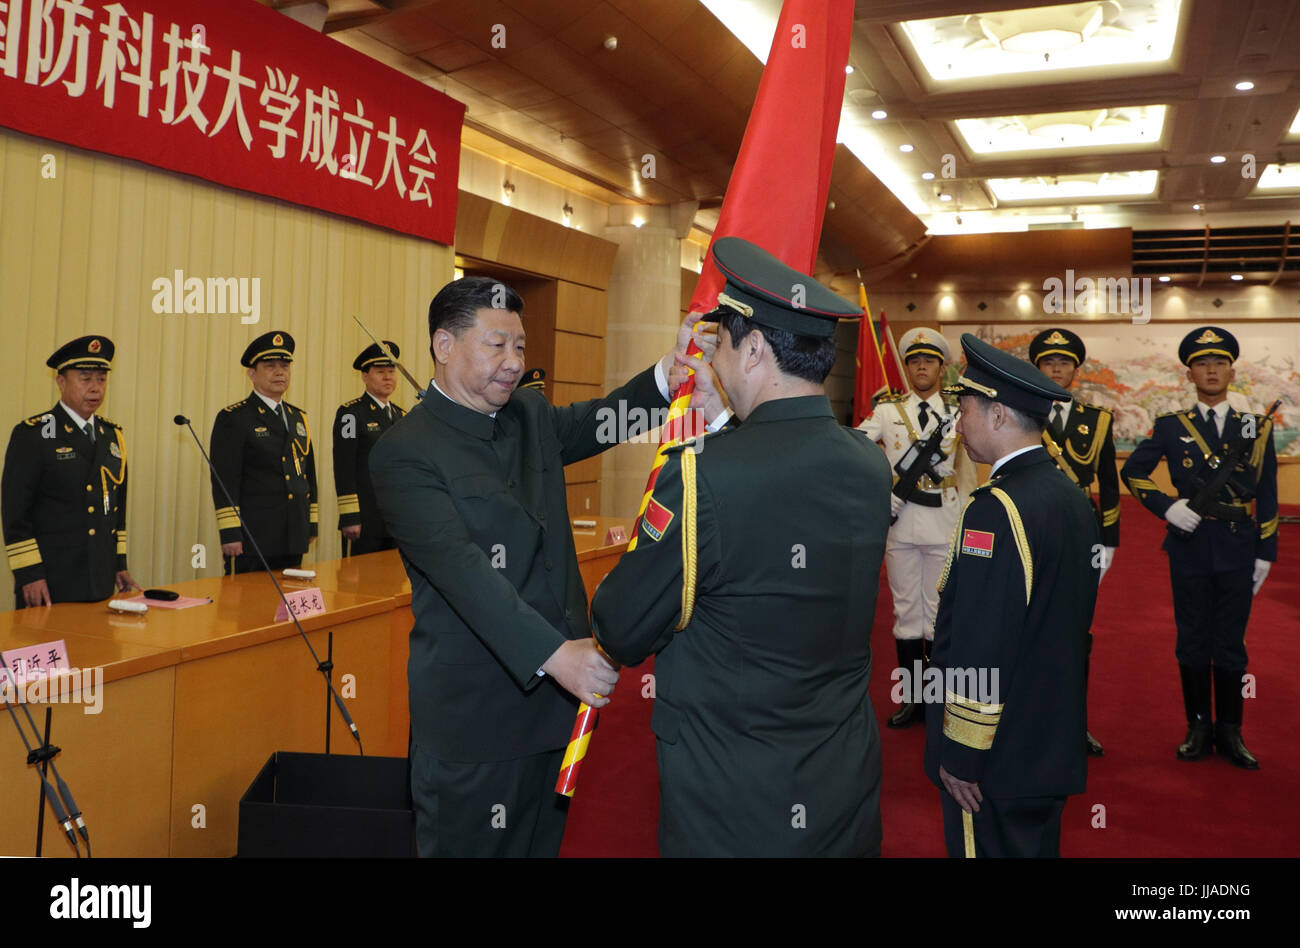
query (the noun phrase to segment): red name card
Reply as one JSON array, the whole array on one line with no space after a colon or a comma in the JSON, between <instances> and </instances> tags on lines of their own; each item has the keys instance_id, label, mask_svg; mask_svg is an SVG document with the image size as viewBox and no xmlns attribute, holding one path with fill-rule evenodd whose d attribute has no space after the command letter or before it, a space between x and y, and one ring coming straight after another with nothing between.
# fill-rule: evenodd
<instances>
[{"instance_id":1,"label":"red name card","mask_svg":"<svg viewBox=\"0 0 1300 948\"><path fill-rule=\"evenodd\" d=\"M287 592L278 607L275 616L275 621L279 622L288 620L291 612L294 617L301 619L311 615L321 614L327 611L321 590L314 587L312 588ZM286 600L289 605L286 609Z\"/></svg>"},{"instance_id":2,"label":"red name card","mask_svg":"<svg viewBox=\"0 0 1300 948\"><path fill-rule=\"evenodd\" d=\"M3 651L0 658L8 672L8 676L0 676L6 684L15 685L21 688L26 681L48 676L57 672L67 672L70 668L65 640L57 640Z\"/></svg>"},{"instance_id":3,"label":"red name card","mask_svg":"<svg viewBox=\"0 0 1300 948\"><path fill-rule=\"evenodd\" d=\"M0 0L0 124L29 134L132 159L242 189L358 219L448 245L454 243L463 103L252 0Z\"/></svg>"}]
</instances>

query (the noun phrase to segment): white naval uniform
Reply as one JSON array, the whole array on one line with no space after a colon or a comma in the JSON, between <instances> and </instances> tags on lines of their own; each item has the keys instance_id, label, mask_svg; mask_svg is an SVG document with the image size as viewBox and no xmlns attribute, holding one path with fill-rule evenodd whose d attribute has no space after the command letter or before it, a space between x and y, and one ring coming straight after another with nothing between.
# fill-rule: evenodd
<instances>
[{"instance_id":1,"label":"white naval uniform","mask_svg":"<svg viewBox=\"0 0 1300 948\"><path fill-rule=\"evenodd\" d=\"M889 531L886 548L886 564L895 613L894 637L900 640L932 639L939 596L938 585L961 511L975 485L976 471L954 430L940 445L947 456L935 469L946 485L941 492L943 505L934 509L915 503L904 504ZM892 467L905 455L913 440L922 440L954 413L955 406L946 404L938 390L926 400L929 410L928 422L922 429L917 411L922 400L914 393L880 400L872 416L857 427L882 446ZM936 486L923 476L918 486L933 493Z\"/></svg>"}]
</instances>

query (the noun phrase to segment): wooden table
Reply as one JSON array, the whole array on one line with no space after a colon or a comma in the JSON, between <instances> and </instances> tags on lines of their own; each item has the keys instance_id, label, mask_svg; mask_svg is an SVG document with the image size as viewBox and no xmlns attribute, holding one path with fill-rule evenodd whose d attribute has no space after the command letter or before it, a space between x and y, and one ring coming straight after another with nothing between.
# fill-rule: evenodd
<instances>
[{"instance_id":1,"label":"wooden table","mask_svg":"<svg viewBox=\"0 0 1300 948\"><path fill-rule=\"evenodd\" d=\"M151 609L143 616L112 614L103 603L73 603L0 613L0 647L7 649L63 638L73 667L102 670L103 688L73 697L98 698L99 713L84 713L95 705L74 703L27 706L42 729L47 707L52 715L51 741L64 750L54 759L85 814L96 856L232 856L236 850L239 798L267 758L276 750L323 752L327 693L312 659L292 623L273 621L279 597L264 573L239 576L193 580L170 587L184 596L213 599L212 603L182 610ZM408 728L406 667L412 615L410 584L396 550L307 565L318 573L312 580L279 579L286 592L314 586L321 590L327 611L301 621L305 633L323 660L333 638L333 680L345 698L369 755L405 756ZM11 721L0 721L0 856L33 854L39 784ZM629 520L598 517L595 529L573 528L587 596L620 557L627 543L604 544L610 526L632 527ZM44 853L63 857L69 849L47 806ZM333 708L331 751L356 754L356 746Z\"/></svg>"}]
</instances>

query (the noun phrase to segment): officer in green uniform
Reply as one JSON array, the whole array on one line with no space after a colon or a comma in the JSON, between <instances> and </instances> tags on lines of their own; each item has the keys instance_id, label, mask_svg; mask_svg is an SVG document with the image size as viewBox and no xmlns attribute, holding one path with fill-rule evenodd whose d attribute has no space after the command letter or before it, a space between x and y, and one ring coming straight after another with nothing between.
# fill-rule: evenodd
<instances>
[{"instance_id":1,"label":"officer in green uniform","mask_svg":"<svg viewBox=\"0 0 1300 948\"><path fill-rule=\"evenodd\" d=\"M1098 586L1093 554L1101 536L1093 508L1078 488L1062 474L1044 448L1040 434L1053 402L1067 400L1069 394L1032 365L967 334L961 340L968 364L958 384L961 389L959 430L972 460L993 465L989 481L974 491L954 534L941 589L930 671L941 674L944 714L927 715L926 773L940 790L946 844L950 856L1059 856L1060 823L1067 796L1084 791L1086 780L1084 659Z\"/></svg>"},{"instance_id":2,"label":"officer in green uniform","mask_svg":"<svg viewBox=\"0 0 1300 948\"><path fill-rule=\"evenodd\" d=\"M286 331L273 330L252 340L240 358L254 389L246 399L228 406L216 416L210 440L210 453L215 470L212 485L226 574L255 571L262 568L249 540L257 542L271 569L296 568L317 533L318 513L314 449L305 411L282 399L289 386L295 341ZM229 493L229 500L218 482L218 476Z\"/></svg>"},{"instance_id":3,"label":"officer in green uniform","mask_svg":"<svg viewBox=\"0 0 1300 948\"><path fill-rule=\"evenodd\" d=\"M117 591L138 588L127 571L126 548L127 460L122 428L97 414L105 399L110 368L115 349L113 342L100 334L73 339L51 355L46 364L56 371L60 400L52 409L24 420L12 430L0 480L0 514L9 565L14 577L16 608L61 602L105 600Z\"/></svg>"},{"instance_id":4,"label":"officer in green uniform","mask_svg":"<svg viewBox=\"0 0 1300 948\"><path fill-rule=\"evenodd\" d=\"M488 277L466 277L446 285L429 304L429 327L437 374L421 400L371 449L370 465L377 501L409 574L415 623L410 636L411 777L419 853L423 856L556 856L562 839L568 801L553 791L580 698L598 708L606 702L618 674L596 650L590 637L585 595L567 508L564 467L613 447L606 418L648 416L666 409L674 366L671 353L602 398L555 407L533 389L521 389L526 342L518 294ZM679 327L676 351L683 353L693 335L690 320ZM710 341L697 333L693 336L709 351Z\"/></svg>"},{"instance_id":5,"label":"officer in green uniform","mask_svg":"<svg viewBox=\"0 0 1300 948\"><path fill-rule=\"evenodd\" d=\"M1110 410L1073 399L1054 403L1042 436L1044 445L1062 471L1081 488L1096 510L1101 530L1104 562L1099 572L1099 580L1110 566L1119 543L1120 493ZM1081 338L1069 329L1054 327L1042 331L1030 341L1029 360L1053 381L1066 390L1071 389L1077 370L1086 360L1086 348ZM1104 753L1102 745L1087 731L1085 737L1089 753L1098 757ZM1085 682L1088 675L1093 638L1090 630L1088 638L1088 659L1085 664ZM1091 495L1091 486L1094 479L1098 482L1098 497L1095 502Z\"/></svg>"},{"instance_id":6,"label":"officer in green uniform","mask_svg":"<svg viewBox=\"0 0 1300 948\"><path fill-rule=\"evenodd\" d=\"M1278 507L1277 466L1271 420L1237 412L1227 402L1227 389L1233 378L1240 345L1232 334L1219 326L1202 326L1185 335L1178 352L1197 393L1197 406L1156 417L1151 435L1135 449L1121 471L1126 484L1147 509L1169 522L1163 548L1168 555L1177 635L1176 656L1179 663L1188 732L1176 755L1183 760L1199 760L1214 746L1234 765L1254 771L1260 764L1242 741L1243 681L1247 666L1245 635L1254 595L1260 590L1278 551ZM1212 502L1198 513L1188 504L1220 469L1231 451L1240 459ZM1166 495L1150 477L1163 457L1177 498ZM1211 730L1211 680L1217 721Z\"/></svg>"},{"instance_id":7,"label":"officer in green uniform","mask_svg":"<svg viewBox=\"0 0 1300 948\"><path fill-rule=\"evenodd\" d=\"M406 413L400 406L390 400L397 383L396 365L377 343L372 343L359 354L353 363L353 368L360 371L365 390L364 394L338 407L333 428L333 452L334 478L339 510L339 529L343 536L345 557L396 548L396 541L389 535L377 505L368 465L370 451L381 435ZM385 343L393 357L400 357L400 347L387 339Z\"/></svg>"},{"instance_id":8,"label":"officer in green uniform","mask_svg":"<svg viewBox=\"0 0 1300 948\"><path fill-rule=\"evenodd\" d=\"M861 311L815 281L740 237L715 240L712 253L727 282L718 299L719 340L711 365L742 424L671 449L625 556L592 596L593 633L607 654L626 665L656 654L652 728L657 738L660 790L659 848L663 856L879 856L880 740L868 693L871 658L869 635L890 518L891 472L883 452L864 434L837 424L822 385L835 359L835 320ZM697 374L696 395L709 394L712 376L705 367ZM717 415L706 399L705 418Z\"/></svg>"}]
</instances>

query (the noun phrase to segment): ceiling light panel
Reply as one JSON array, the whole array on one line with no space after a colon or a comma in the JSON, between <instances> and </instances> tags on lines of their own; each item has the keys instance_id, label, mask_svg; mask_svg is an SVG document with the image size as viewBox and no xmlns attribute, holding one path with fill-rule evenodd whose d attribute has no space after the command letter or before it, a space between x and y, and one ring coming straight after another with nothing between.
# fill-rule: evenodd
<instances>
[{"instance_id":1,"label":"ceiling light panel","mask_svg":"<svg viewBox=\"0 0 1300 948\"><path fill-rule=\"evenodd\" d=\"M952 16L902 22L901 28L916 57L930 77L937 82L1083 69L1096 73L1128 71L1135 65L1156 65L1170 62L1179 30L1182 0L1126 0L1125 4L1104 0L1025 9Z\"/></svg>"},{"instance_id":2,"label":"ceiling light panel","mask_svg":"<svg viewBox=\"0 0 1300 948\"><path fill-rule=\"evenodd\" d=\"M954 124L973 155L980 156L1033 152L1068 153L1091 153L1101 150L1153 150L1159 148L1168 108L1164 105L1144 106L954 120Z\"/></svg>"},{"instance_id":3,"label":"ceiling light panel","mask_svg":"<svg viewBox=\"0 0 1300 948\"><path fill-rule=\"evenodd\" d=\"M1256 191L1267 191L1300 190L1300 164L1291 164L1281 165L1270 163L1263 170L1256 186Z\"/></svg>"},{"instance_id":4,"label":"ceiling light panel","mask_svg":"<svg viewBox=\"0 0 1300 948\"><path fill-rule=\"evenodd\" d=\"M988 179L987 185L999 202L1056 201L1084 200L1089 201L1148 196L1155 192L1158 182L1158 170L1130 171L1132 172Z\"/></svg>"}]
</instances>

